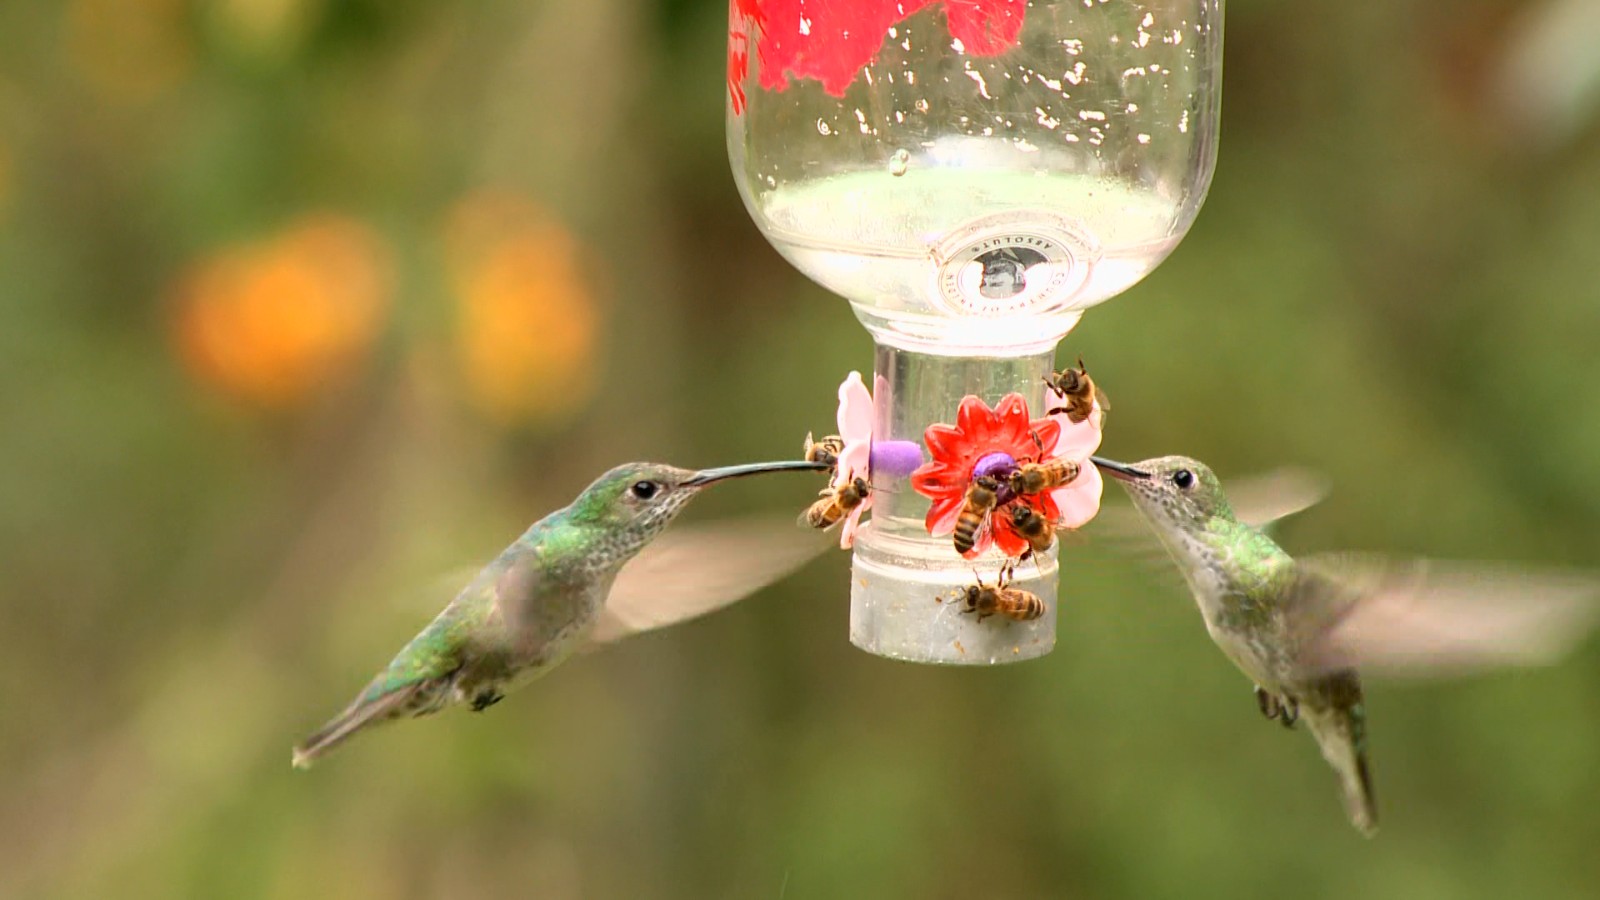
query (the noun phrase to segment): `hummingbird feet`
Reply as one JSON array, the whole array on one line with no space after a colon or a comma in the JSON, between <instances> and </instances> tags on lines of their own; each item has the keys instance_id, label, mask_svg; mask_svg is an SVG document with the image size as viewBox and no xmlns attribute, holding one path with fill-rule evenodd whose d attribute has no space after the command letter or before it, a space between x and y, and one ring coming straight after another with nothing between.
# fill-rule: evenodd
<instances>
[{"instance_id":1,"label":"hummingbird feet","mask_svg":"<svg viewBox=\"0 0 1600 900\"><path fill-rule=\"evenodd\" d=\"M1298 703L1294 698L1286 696L1282 697L1267 691L1259 686L1255 686L1254 691L1259 708L1263 716L1270 720L1276 719L1286 728L1293 728L1298 718Z\"/></svg>"},{"instance_id":2,"label":"hummingbird feet","mask_svg":"<svg viewBox=\"0 0 1600 900\"><path fill-rule=\"evenodd\" d=\"M492 689L488 689L478 693L472 698L471 707L474 712L481 712L503 699L504 694Z\"/></svg>"}]
</instances>

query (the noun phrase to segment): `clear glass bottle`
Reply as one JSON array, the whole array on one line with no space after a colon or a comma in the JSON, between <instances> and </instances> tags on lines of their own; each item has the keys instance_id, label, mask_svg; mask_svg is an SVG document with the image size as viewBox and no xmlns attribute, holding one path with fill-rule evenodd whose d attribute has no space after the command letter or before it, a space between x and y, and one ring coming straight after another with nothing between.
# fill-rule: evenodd
<instances>
[{"instance_id":1,"label":"clear glass bottle","mask_svg":"<svg viewBox=\"0 0 1600 900\"><path fill-rule=\"evenodd\" d=\"M1220 96L1223 0L733 0L730 9L728 149L738 187L757 226L794 267L847 300L878 343L878 439L921 439L921 426L952 419L962 396L972 392L992 404L1008 390L1022 390L1036 410L1056 345L1088 308L1130 288L1164 259L1187 231L1205 196L1215 159ZM952 631L912 635L918 614L885 617L882 610L926 604L930 619L941 609L930 597L973 581L973 568L943 540L917 533L925 506L899 473L874 472L874 520L858 540L852 640L873 652L935 662L999 662L952 649L984 635L970 619ZM1025 586L1049 597L1056 595L1053 558ZM1004 655L1016 659L1048 653L1053 636Z\"/></svg>"}]
</instances>

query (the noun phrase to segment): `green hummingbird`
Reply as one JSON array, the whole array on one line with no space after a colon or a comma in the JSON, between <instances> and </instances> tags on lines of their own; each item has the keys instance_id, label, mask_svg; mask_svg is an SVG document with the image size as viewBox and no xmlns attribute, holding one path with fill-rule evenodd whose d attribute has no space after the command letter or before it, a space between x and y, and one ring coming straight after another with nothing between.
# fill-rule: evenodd
<instances>
[{"instance_id":1,"label":"green hummingbird","mask_svg":"<svg viewBox=\"0 0 1600 900\"><path fill-rule=\"evenodd\" d=\"M820 551L822 546L796 539L786 518L778 534L757 524L705 528L674 541L675 533L656 538L704 487L729 478L776 471L826 468L800 460L691 471L661 464L638 462L621 465L601 475L569 505L537 521L475 576L451 603L379 673L345 710L293 749L293 766L302 769L364 727L396 718L425 715L462 702L479 712L501 700L505 692L546 673L581 648L691 618L727 604L782 576Z\"/></svg>"},{"instance_id":2,"label":"green hummingbird","mask_svg":"<svg viewBox=\"0 0 1600 900\"><path fill-rule=\"evenodd\" d=\"M1288 727L1304 720L1339 779L1351 823L1367 837L1376 832L1378 816L1368 755L1367 712L1357 668L1394 675L1430 675L1498 665L1546 663L1567 650L1594 624L1596 582L1586 575L1536 574L1527 569L1423 560L1395 561L1357 554L1292 557L1246 515L1236 514L1213 471L1193 458L1170 456L1129 464L1094 457L1097 467L1124 486L1140 514L1182 573L1215 644L1253 681L1260 712ZM1278 505L1275 514L1289 514L1309 504L1293 502Z\"/></svg>"}]
</instances>

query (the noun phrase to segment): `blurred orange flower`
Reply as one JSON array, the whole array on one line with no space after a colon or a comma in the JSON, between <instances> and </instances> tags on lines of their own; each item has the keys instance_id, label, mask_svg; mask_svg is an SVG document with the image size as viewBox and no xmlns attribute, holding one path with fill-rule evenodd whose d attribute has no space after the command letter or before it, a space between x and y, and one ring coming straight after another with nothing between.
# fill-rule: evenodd
<instances>
[{"instance_id":1,"label":"blurred orange flower","mask_svg":"<svg viewBox=\"0 0 1600 900\"><path fill-rule=\"evenodd\" d=\"M504 423L556 417L580 407L592 394L600 315L596 273L584 248L566 227L530 201L506 192L486 191L464 197L450 214L444 238L459 310L456 347L471 402L491 417Z\"/></svg>"},{"instance_id":2,"label":"blurred orange flower","mask_svg":"<svg viewBox=\"0 0 1600 900\"><path fill-rule=\"evenodd\" d=\"M273 238L227 249L197 264L179 280L174 332L183 361L196 377L241 400L266 408L286 408L302 403L361 356L373 342L389 303L391 276L388 254L375 234L360 222L334 215L312 214Z\"/></svg>"},{"instance_id":3,"label":"blurred orange flower","mask_svg":"<svg viewBox=\"0 0 1600 900\"><path fill-rule=\"evenodd\" d=\"M192 69L193 45L187 0L72 0L67 10L67 39L70 58L77 72L106 96L129 102L148 100L175 84Z\"/></svg>"}]
</instances>

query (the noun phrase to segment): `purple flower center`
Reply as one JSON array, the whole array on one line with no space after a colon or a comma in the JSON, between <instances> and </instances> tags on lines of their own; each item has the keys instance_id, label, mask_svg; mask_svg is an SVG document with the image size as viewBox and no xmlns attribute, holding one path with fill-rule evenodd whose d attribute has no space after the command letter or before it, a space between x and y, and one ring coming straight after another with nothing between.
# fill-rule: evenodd
<instances>
[{"instance_id":1,"label":"purple flower center","mask_svg":"<svg viewBox=\"0 0 1600 900\"><path fill-rule=\"evenodd\" d=\"M981 457L973 467L973 478L988 476L1004 480L1019 468L1014 457L1007 453L1001 452L992 452Z\"/></svg>"},{"instance_id":2,"label":"purple flower center","mask_svg":"<svg viewBox=\"0 0 1600 900\"><path fill-rule=\"evenodd\" d=\"M914 441L895 440L873 441L870 452L870 464L873 472L881 472L900 477L908 476L922 464L924 459L921 447Z\"/></svg>"},{"instance_id":3,"label":"purple flower center","mask_svg":"<svg viewBox=\"0 0 1600 900\"><path fill-rule=\"evenodd\" d=\"M1000 488L997 494L997 504L1004 505L1014 498L1010 486L1009 476L1018 470L1018 465L1014 457L1004 452L992 452L980 458L974 466L972 475L973 479L986 476L994 478L1000 482Z\"/></svg>"}]
</instances>

